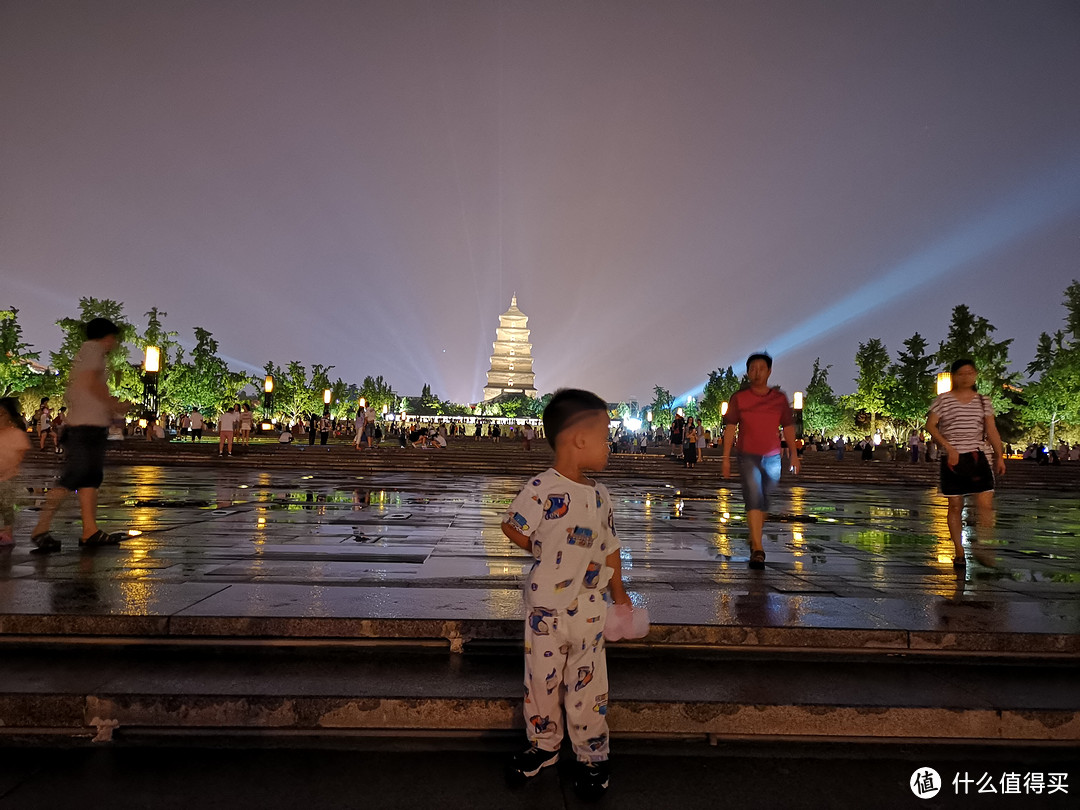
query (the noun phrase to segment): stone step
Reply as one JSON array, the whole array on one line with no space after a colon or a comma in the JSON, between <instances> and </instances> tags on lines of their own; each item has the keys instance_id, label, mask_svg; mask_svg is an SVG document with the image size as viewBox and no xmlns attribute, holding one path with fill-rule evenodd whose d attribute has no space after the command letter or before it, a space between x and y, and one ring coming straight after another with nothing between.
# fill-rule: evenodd
<instances>
[{"instance_id":1,"label":"stone step","mask_svg":"<svg viewBox=\"0 0 1080 810\"><path fill-rule=\"evenodd\" d=\"M528 476L552 463L551 449L538 443L535 449L526 453L518 444L478 444L462 440L453 440L446 450L404 449L387 445L376 451L357 451L345 442L321 446L260 444L237 449L235 457L218 458L215 443L151 443L132 440L110 444L108 456L111 463L150 465L198 465L220 470L253 464L266 469L328 469L366 473L423 472L455 474L477 473ZM937 465L877 460L866 464L852 457L839 462L829 453L805 455L800 476L784 475L782 485L824 483L860 486L870 485L936 487L938 479ZM602 477L631 477L677 482L719 481L720 458L718 449L707 450L703 461L690 471L668 453L668 448L653 448L649 454L613 454ZM1080 491L1080 464L1040 467L1032 462L1010 461L1007 475L998 482L999 488ZM28 460L39 464L53 462L52 454L32 454Z\"/></svg>"},{"instance_id":2,"label":"stone step","mask_svg":"<svg viewBox=\"0 0 1080 810\"><path fill-rule=\"evenodd\" d=\"M438 646L456 654L494 643L520 649L522 619L384 618L309 617L287 616L114 615L15 613L0 615L0 650L24 643L191 645L233 644L251 648L310 643L326 649L384 643L420 647ZM811 657L825 653L856 655L933 655L942 659L978 656L1003 660L1027 660L1072 661L1080 666L1080 634L1055 632L1001 632L979 629L910 630L892 627L805 627L684 624L654 622L644 640L620 642L615 648L678 652L692 649L706 654L743 654Z\"/></svg>"},{"instance_id":3,"label":"stone step","mask_svg":"<svg viewBox=\"0 0 1080 810\"><path fill-rule=\"evenodd\" d=\"M343 733L472 734L521 729L521 656L482 650L464 655L389 647L339 651L304 648L252 649L178 646L156 648L58 645L6 648L0 690L0 735L58 734L107 740L127 732L189 733L334 734ZM942 662L915 657L790 659L723 654L677 654L615 648L609 651L610 699L607 714L613 735L657 735L712 739L738 738L866 740L1015 741L1073 744L1080 740L1075 663Z\"/></svg>"}]
</instances>

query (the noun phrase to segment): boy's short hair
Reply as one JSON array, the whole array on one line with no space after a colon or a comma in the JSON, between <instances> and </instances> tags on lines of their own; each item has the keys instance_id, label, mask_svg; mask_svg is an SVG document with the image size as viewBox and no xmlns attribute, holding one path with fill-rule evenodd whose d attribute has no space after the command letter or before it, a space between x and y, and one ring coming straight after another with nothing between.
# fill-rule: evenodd
<instances>
[{"instance_id":1,"label":"boy's short hair","mask_svg":"<svg viewBox=\"0 0 1080 810\"><path fill-rule=\"evenodd\" d=\"M548 443L554 450L558 435L577 421L580 415L591 412L600 411L607 413L607 403L594 393L579 389L558 389L543 412L543 424Z\"/></svg>"},{"instance_id":2,"label":"boy's short hair","mask_svg":"<svg viewBox=\"0 0 1080 810\"><path fill-rule=\"evenodd\" d=\"M108 319L99 317L93 319L86 323L85 328L86 336L88 340L98 340L111 335L119 335L120 331L118 326Z\"/></svg>"},{"instance_id":3,"label":"boy's short hair","mask_svg":"<svg viewBox=\"0 0 1080 810\"><path fill-rule=\"evenodd\" d=\"M746 365L747 370L753 361L758 360L763 360L767 366L771 371L773 363L772 357L766 353L762 352L752 354L747 358Z\"/></svg>"},{"instance_id":4,"label":"boy's short hair","mask_svg":"<svg viewBox=\"0 0 1080 810\"><path fill-rule=\"evenodd\" d=\"M0 408L7 413L14 426L20 430L25 431L27 427L20 410L19 402L16 398L10 397L0 398Z\"/></svg>"},{"instance_id":5,"label":"boy's short hair","mask_svg":"<svg viewBox=\"0 0 1080 810\"><path fill-rule=\"evenodd\" d=\"M956 373L961 368L967 366L971 366L972 368L977 370L974 360L967 358L959 358L952 363L950 367L950 373Z\"/></svg>"}]
</instances>

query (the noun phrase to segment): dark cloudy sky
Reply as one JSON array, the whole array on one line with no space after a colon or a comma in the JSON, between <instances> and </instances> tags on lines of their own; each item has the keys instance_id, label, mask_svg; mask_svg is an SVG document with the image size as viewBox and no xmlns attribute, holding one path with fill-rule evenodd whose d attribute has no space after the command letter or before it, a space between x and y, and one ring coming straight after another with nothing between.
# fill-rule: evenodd
<instances>
[{"instance_id":1,"label":"dark cloudy sky","mask_svg":"<svg viewBox=\"0 0 1080 810\"><path fill-rule=\"evenodd\" d=\"M60 344L55 319L74 314L80 295L119 299L133 318L157 305L173 329L208 328L237 368L294 360L333 364L346 381L380 373L406 394L425 384L457 402L480 398L497 320L515 291L532 329L538 389L586 385L610 399L648 398L655 383L681 394L754 348L776 352L775 380L790 390L805 387L815 355L832 364L834 388L851 391L857 341L880 336L893 351L917 329L936 346L955 304L965 303L1014 339L1014 366L1026 365L1039 332L1061 326L1061 293L1080 272L1080 8L1077 2L821 1L424 2L0 0L0 306L19 306L27 338L46 351Z\"/></svg>"}]
</instances>

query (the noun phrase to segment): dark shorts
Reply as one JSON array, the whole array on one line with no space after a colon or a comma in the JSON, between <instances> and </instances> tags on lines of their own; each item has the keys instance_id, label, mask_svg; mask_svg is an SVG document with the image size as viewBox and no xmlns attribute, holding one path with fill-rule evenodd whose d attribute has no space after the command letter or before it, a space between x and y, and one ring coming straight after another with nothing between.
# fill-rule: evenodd
<instances>
[{"instance_id":1,"label":"dark shorts","mask_svg":"<svg viewBox=\"0 0 1080 810\"><path fill-rule=\"evenodd\" d=\"M769 498L779 481L781 473L782 462L780 454L764 456L740 453L738 457L739 461L739 471L746 510L769 511Z\"/></svg>"},{"instance_id":2,"label":"dark shorts","mask_svg":"<svg viewBox=\"0 0 1080 810\"><path fill-rule=\"evenodd\" d=\"M67 426L62 435L62 443L65 452L62 472L58 480L59 485L66 489L73 490L84 488L99 488L102 482L108 429L104 427L88 426Z\"/></svg>"},{"instance_id":3,"label":"dark shorts","mask_svg":"<svg viewBox=\"0 0 1080 810\"><path fill-rule=\"evenodd\" d=\"M943 456L940 461L940 485L942 494L948 496L959 496L989 491L993 491L995 483L993 472L987 456L981 452L962 453L955 468L948 467L947 456Z\"/></svg>"}]
</instances>

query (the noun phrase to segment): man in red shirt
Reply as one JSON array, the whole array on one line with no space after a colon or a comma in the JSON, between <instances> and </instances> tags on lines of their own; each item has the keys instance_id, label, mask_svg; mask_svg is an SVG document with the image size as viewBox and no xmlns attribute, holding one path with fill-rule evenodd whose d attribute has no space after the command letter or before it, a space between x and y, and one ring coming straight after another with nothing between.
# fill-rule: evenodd
<instances>
[{"instance_id":1,"label":"man in red shirt","mask_svg":"<svg viewBox=\"0 0 1080 810\"><path fill-rule=\"evenodd\" d=\"M747 376L751 386L737 392L731 399L724 420L725 424L722 459L722 478L731 478L730 454L735 441L735 430L728 427L738 425L738 441L736 448L739 458L739 471L747 512L751 553L749 565L751 569L764 569L766 556L762 546L762 531L769 505L769 496L781 477L782 454L779 430L783 429L783 437L788 447L795 448L794 418L786 395L778 388L769 388L768 383L773 361L768 354L757 353L747 359ZM791 455L791 470L798 474L802 462L796 453Z\"/></svg>"}]
</instances>

